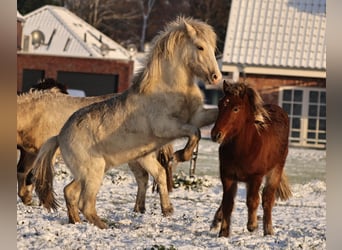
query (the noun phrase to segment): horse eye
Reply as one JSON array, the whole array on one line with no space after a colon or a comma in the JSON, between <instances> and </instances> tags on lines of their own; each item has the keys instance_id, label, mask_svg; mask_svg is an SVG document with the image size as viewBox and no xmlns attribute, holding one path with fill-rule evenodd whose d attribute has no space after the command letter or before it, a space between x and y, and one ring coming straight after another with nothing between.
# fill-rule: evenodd
<instances>
[{"instance_id":1,"label":"horse eye","mask_svg":"<svg viewBox=\"0 0 342 250\"><path fill-rule=\"evenodd\" d=\"M201 46L197 46L197 49L203 51L205 49Z\"/></svg>"},{"instance_id":2,"label":"horse eye","mask_svg":"<svg viewBox=\"0 0 342 250\"><path fill-rule=\"evenodd\" d=\"M233 113L234 111L235 113L239 111L239 107L234 107L233 109Z\"/></svg>"}]
</instances>

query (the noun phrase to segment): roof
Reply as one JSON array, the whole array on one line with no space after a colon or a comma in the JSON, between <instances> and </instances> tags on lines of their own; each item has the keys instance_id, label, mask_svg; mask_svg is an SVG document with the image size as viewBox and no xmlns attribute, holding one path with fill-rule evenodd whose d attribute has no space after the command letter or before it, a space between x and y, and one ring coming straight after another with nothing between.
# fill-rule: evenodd
<instances>
[{"instance_id":1,"label":"roof","mask_svg":"<svg viewBox=\"0 0 342 250\"><path fill-rule=\"evenodd\" d=\"M24 22L24 17L22 16L18 10L17 11L17 20L21 22Z\"/></svg>"},{"instance_id":2,"label":"roof","mask_svg":"<svg viewBox=\"0 0 342 250\"><path fill-rule=\"evenodd\" d=\"M33 53L82 57L107 58L129 60L129 52L123 47L65 8L63 7L46 5L24 16L25 22L23 29L23 36L30 37L32 31L39 29L45 35L45 43L47 44L52 37L50 45L46 46L40 46L37 48L32 47L28 52ZM101 52L101 46L109 48L106 54L103 49Z\"/></svg>"},{"instance_id":3,"label":"roof","mask_svg":"<svg viewBox=\"0 0 342 250\"><path fill-rule=\"evenodd\" d=\"M232 0L224 51L222 60L223 62L222 71L226 65L239 65L243 67L258 67L300 70L326 71L326 0L303 0L299 1L293 0Z\"/></svg>"}]
</instances>

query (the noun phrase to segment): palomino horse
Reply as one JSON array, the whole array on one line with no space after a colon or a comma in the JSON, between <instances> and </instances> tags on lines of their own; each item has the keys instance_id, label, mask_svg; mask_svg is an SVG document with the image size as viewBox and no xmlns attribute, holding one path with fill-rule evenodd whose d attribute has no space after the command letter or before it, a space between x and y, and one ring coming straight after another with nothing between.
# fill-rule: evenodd
<instances>
[{"instance_id":1,"label":"palomino horse","mask_svg":"<svg viewBox=\"0 0 342 250\"><path fill-rule=\"evenodd\" d=\"M32 193L34 186L31 182L31 173L32 165L42 144L49 138L54 135L58 134L61 128L70 115L75 111L90 104L110 98L118 94L111 94L102 96L90 97L73 97L61 93L66 93L60 84L51 79L45 79L45 81L33 87L32 91L17 96L17 147L20 151L20 156L17 169L18 194L24 204L29 205L32 201ZM130 162L129 166L133 173L138 184L138 191L134 212L145 212L145 203L146 191L148 180L148 174L138 163ZM171 144L167 144L157 152L160 161L169 174L168 179L172 180L172 173L168 162L173 153L173 148ZM168 186L170 191L172 187ZM43 91L39 89L47 89Z\"/></svg>"},{"instance_id":2,"label":"palomino horse","mask_svg":"<svg viewBox=\"0 0 342 250\"><path fill-rule=\"evenodd\" d=\"M29 97L26 97L24 102L19 103L17 102L17 149L20 153L19 156L19 160L17 164L17 172L18 194L24 204L29 205L32 201L32 195L33 187L31 178L32 178L31 168L37 154L39 148L43 142L44 138L37 141L36 136L45 134L37 131L35 123L28 123L29 126L21 127L22 122L24 120L29 120L34 111L26 112L21 112L23 107L27 105L31 101ZM47 89L51 91L51 92L68 94L66 86L63 84L58 82L51 78L45 78L40 80L37 84L33 85L28 92L17 92L18 95L22 95L24 94L29 96L31 95L27 93L32 93L33 91L37 91ZM46 137L45 140L56 133L56 131ZM18 126L22 128L18 132ZM49 126L45 126L46 124L43 126L49 128ZM42 119L37 121L42 122ZM18 112L20 114L18 117ZM42 104L44 107L46 106Z\"/></svg>"},{"instance_id":3,"label":"palomino horse","mask_svg":"<svg viewBox=\"0 0 342 250\"><path fill-rule=\"evenodd\" d=\"M96 198L105 172L109 169L123 163L135 160L153 176L159 187L162 214L166 216L173 214L173 207L169 199L164 169L158 161L154 153L159 148L177 138L187 137L188 141L184 149L175 152L173 158L175 162L189 160L200 138L200 127L211 124L216 120L218 109L205 109L201 91L195 81L196 77L213 84L218 84L222 77L215 57L216 35L211 26L203 22L189 18L177 18L177 20L168 24L162 32L155 38L153 47L148 54L145 67L136 75L130 88L125 91L120 95L98 103L90 105L75 112L65 124L58 135L51 138L42 146L35 162L36 191L43 205L48 209L56 209L58 205L55 198L52 185L53 179L51 160L58 147L67 166L74 176L74 180L63 189L70 223L80 222L79 210L83 213L86 219L100 228L107 228L107 224L98 217L96 209Z\"/></svg>"},{"instance_id":4,"label":"palomino horse","mask_svg":"<svg viewBox=\"0 0 342 250\"><path fill-rule=\"evenodd\" d=\"M283 169L288 151L289 120L286 112L278 106L270 104L263 106L261 97L254 89L245 84L229 84L224 81L223 86L224 92L224 96L219 102L219 114L215 124L211 132L212 140L220 143L219 151L220 173L223 189L223 195L222 202L215 215L212 225L212 229L218 229L221 223L220 236L229 237L230 219L234 204L234 198L237 193L237 182L245 182L247 189L247 197L248 217L247 230L254 231L257 227L257 210L259 203L259 189L262 183L263 177L266 176L266 181L262 192L263 222L264 235L273 234L271 213L275 201L275 197L285 200L291 196L291 192Z\"/></svg>"}]
</instances>

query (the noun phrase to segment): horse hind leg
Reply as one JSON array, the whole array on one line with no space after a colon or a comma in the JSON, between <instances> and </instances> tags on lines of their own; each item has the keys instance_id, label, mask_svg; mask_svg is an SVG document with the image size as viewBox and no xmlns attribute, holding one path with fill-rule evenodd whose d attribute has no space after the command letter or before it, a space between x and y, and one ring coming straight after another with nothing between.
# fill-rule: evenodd
<instances>
[{"instance_id":1,"label":"horse hind leg","mask_svg":"<svg viewBox=\"0 0 342 250\"><path fill-rule=\"evenodd\" d=\"M275 201L275 193L279 186L282 172L277 168L274 168L266 177L266 182L262 194L263 217L263 223L264 235L273 235L274 233L272 223L272 209L274 205Z\"/></svg>"},{"instance_id":2,"label":"horse hind leg","mask_svg":"<svg viewBox=\"0 0 342 250\"><path fill-rule=\"evenodd\" d=\"M143 213L146 211L145 204L146 197L146 193L148 182L148 172L141 167L138 162L130 162L128 165L130 169L133 173L135 177L138 187L138 188L135 205L134 208L134 212L138 212Z\"/></svg>"},{"instance_id":3,"label":"horse hind leg","mask_svg":"<svg viewBox=\"0 0 342 250\"><path fill-rule=\"evenodd\" d=\"M67 185L64 189L64 197L66 202L67 210L69 221L69 223L75 223L80 222L79 212L79 208L78 206L81 189L81 185L79 181L73 180L72 182Z\"/></svg>"},{"instance_id":4,"label":"horse hind leg","mask_svg":"<svg viewBox=\"0 0 342 250\"><path fill-rule=\"evenodd\" d=\"M222 204L221 202L220 206L215 213L214 218L211 224L210 229L211 232L215 232L219 230L220 229L223 216L222 209Z\"/></svg>"},{"instance_id":5,"label":"horse hind leg","mask_svg":"<svg viewBox=\"0 0 342 250\"><path fill-rule=\"evenodd\" d=\"M159 187L159 192L162 212L164 216L168 216L172 214L173 212L173 207L169 199L169 198L166 179L166 172L165 170L158 161L154 152L140 158L137 160L140 165L153 176Z\"/></svg>"},{"instance_id":6,"label":"horse hind leg","mask_svg":"<svg viewBox=\"0 0 342 250\"><path fill-rule=\"evenodd\" d=\"M247 227L248 231L253 232L258 227L257 216L257 209L259 205L260 202L259 191L262 181L262 177L259 177L259 176L248 182L247 183L247 200L248 214L248 218Z\"/></svg>"},{"instance_id":7,"label":"horse hind leg","mask_svg":"<svg viewBox=\"0 0 342 250\"><path fill-rule=\"evenodd\" d=\"M105 229L109 226L103 221L100 218L97 214L96 207L96 197L101 185L104 174L104 166L102 169L94 168L92 169L98 169L89 173L81 179L81 190L79 202L79 207L81 211L89 223L93 224L101 229Z\"/></svg>"},{"instance_id":8,"label":"horse hind leg","mask_svg":"<svg viewBox=\"0 0 342 250\"><path fill-rule=\"evenodd\" d=\"M26 205L31 205L32 203L32 193L34 189L34 185L32 182L32 174L31 170L32 170L33 163L36 157L36 154L29 153L24 150L20 148L20 157L19 161L17 165L17 174L18 192L18 196L21 198L22 202Z\"/></svg>"}]
</instances>

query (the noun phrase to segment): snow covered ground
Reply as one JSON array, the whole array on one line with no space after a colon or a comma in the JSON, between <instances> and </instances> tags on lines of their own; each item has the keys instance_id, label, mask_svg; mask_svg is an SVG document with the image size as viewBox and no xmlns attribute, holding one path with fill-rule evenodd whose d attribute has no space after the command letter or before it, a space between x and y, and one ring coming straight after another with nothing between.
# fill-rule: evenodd
<instances>
[{"instance_id":1,"label":"snow covered ground","mask_svg":"<svg viewBox=\"0 0 342 250\"><path fill-rule=\"evenodd\" d=\"M240 183L232 218L230 238L218 238L216 233L210 232L209 228L215 212L221 200L221 184L218 177L218 166L217 151L218 145L207 140L201 140L196 169L196 176L202 181L202 185L189 189L182 186L175 189L170 195L175 211L172 217L166 218L161 215L159 196L151 191L152 179L148 190L146 204L147 210L145 214L136 214L132 212L136 194L136 184L133 176L125 165L111 171L106 175L97 200L97 206L98 214L110 224L110 229L102 230L85 222L73 225L68 223L62 189L70 181L71 177L65 165L61 162L56 165L55 190L62 206L54 213L50 213L38 205L26 206L17 197L17 249L24 249L201 249L326 249L326 187L325 176L326 152L321 150L301 149L290 148L289 154L285 168L292 186L293 196L289 201L283 202L278 201L273 210L273 223L275 235L264 237L262 230L262 221L259 221L259 229L251 234L246 228L247 218L247 209L245 203L245 187ZM188 174L189 166L188 162L179 165L173 174ZM182 146L182 141L175 142L175 148ZM257 215L262 216L261 206Z\"/></svg>"}]
</instances>

